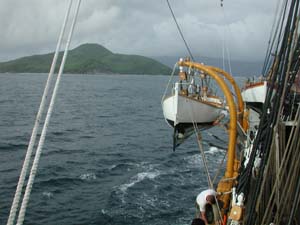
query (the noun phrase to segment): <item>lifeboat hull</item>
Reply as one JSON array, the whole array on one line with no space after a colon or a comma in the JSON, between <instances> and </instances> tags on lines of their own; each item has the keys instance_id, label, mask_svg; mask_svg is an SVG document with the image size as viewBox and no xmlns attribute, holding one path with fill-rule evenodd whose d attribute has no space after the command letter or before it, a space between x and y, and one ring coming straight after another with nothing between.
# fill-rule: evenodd
<instances>
[{"instance_id":1,"label":"lifeboat hull","mask_svg":"<svg viewBox=\"0 0 300 225\"><path fill-rule=\"evenodd\" d=\"M177 126L180 124L188 126L194 123L200 124L207 125L211 124L218 119L223 109L218 103L219 100L215 98L207 98L207 100L200 100L194 99L190 97L179 95L173 95L165 98L162 105L164 116L169 125L173 127Z\"/></svg>"}]
</instances>

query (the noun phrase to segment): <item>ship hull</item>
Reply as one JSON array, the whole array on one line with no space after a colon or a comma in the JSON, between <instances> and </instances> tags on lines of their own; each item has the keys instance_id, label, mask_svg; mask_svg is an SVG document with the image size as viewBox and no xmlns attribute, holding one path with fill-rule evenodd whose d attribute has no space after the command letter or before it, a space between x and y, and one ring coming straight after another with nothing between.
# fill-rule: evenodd
<instances>
[{"instance_id":1,"label":"ship hull","mask_svg":"<svg viewBox=\"0 0 300 225\"><path fill-rule=\"evenodd\" d=\"M267 81L263 81L261 82L257 82L252 84L246 85L243 89L241 94L244 101L244 102L249 103L264 103L267 91Z\"/></svg>"},{"instance_id":2,"label":"ship hull","mask_svg":"<svg viewBox=\"0 0 300 225\"><path fill-rule=\"evenodd\" d=\"M204 124L202 125L207 125L211 124L218 119L223 109L219 103L219 99L213 98L207 98L207 100L202 100L194 99L190 97L179 95L174 94L165 98L162 105L163 109L164 116L169 125L173 127L178 126L180 123L184 126L189 126L195 123L199 125Z\"/></svg>"}]
</instances>

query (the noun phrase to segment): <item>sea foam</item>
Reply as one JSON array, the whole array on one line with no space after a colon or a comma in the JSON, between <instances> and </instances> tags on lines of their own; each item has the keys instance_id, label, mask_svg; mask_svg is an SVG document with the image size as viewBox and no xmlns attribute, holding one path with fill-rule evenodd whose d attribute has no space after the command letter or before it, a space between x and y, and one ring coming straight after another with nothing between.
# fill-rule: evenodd
<instances>
[{"instance_id":1,"label":"sea foam","mask_svg":"<svg viewBox=\"0 0 300 225\"><path fill-rule=\"evenodd\" d=\"M159 171L155 171L153 172L142 172L137 174L131 178L129 183L127 183L120 185L119 189L123 192L126 192L129 187L131 187L147 178L148 179L153 179L161 174L160 173Z\"/></svg>"},{"instance_id":2,"label":"sea foam","mask_svg":"<svg viewBox=\"0 0 300 225\"><path fill-rule=\"evenodd\" d=\"M86 181L95 180L97 178L95 174L93 173L88 173L80 175L80 179L83 180L88 180Z\"/></svg>"}]
</instances>

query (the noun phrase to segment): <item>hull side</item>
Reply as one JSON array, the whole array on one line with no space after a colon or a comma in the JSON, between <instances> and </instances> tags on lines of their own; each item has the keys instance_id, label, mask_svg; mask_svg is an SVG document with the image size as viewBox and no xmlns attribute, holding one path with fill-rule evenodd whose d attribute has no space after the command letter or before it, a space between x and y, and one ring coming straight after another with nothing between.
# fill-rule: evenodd
<instances>
[{"instance_id":1,"label":"hull side","mask_svg":"<svg viewBox=\"0 0 300 225\"><path fill-rule=\"evenodd\" d=\"M206 124L213 123L220 115L222 108L204 101L193 100L193 99L184 96L178 95L177 98L175 94L164 99L163 104L163 110L164 116L166 120L172 122L167 122L174 127L178 124L191 124L194 122L198 124Z\"/></svg>"},{"instance_id":2,"label":"hull side","mask_svg":"<svg viewBox=\"0 0 300 225\"><path fill-rule=\"evenodd\" d=\"M254 83L252 86L246 86L242 92L242 97L244 101L244 102L251 103L264 103L267 91L267 81L263 81L265 82L260 82L255 85Z\"/></svg>"}]
</instances>

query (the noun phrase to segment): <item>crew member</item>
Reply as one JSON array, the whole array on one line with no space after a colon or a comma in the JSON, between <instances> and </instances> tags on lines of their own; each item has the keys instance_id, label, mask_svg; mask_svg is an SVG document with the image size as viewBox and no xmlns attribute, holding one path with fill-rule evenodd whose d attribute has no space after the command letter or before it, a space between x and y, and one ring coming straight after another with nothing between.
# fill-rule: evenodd
<instances>
[{"instance_id":1,"label":"crew member","mask_svg":"<svg viewBox=\"0 0 300 225\"><path fill-rule=\"evenodd\" d=\"M202 219L198 218L197 218L193 219L193 220L191 225L205 225L205 223Z\"/></svg>"},{"instance_id":2,"label":"crew member","mask_svg":"<svg viewBox=\"0 0 300 225\"><path fill-rule=\"evenodd\" d=\"M199 214L200 218L204 221L206 225L209 224L208 221L206 209L208 205L214 205L216 202L216 197L217 193L212 189L208 189L203 191L197 196L196 201L197 209L199 209ZM213 211L212 214L213 216Z\"/></svg>"}]
</instances>

